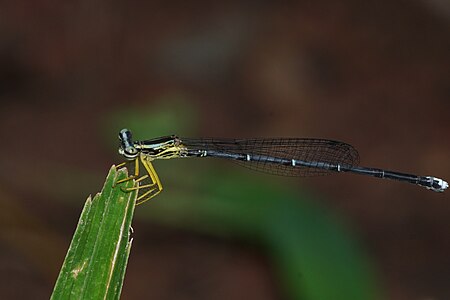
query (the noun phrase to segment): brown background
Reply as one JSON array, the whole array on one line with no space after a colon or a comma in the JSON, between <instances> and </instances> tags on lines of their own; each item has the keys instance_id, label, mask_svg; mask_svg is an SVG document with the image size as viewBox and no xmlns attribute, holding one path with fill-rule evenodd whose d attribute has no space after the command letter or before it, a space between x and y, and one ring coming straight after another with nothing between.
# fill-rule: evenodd
<instances>
[{"instance_id":1,"label":"brown background","mask_svg":"<svg viewBox=\"0 0 450 300\"><path fill-rule=\"evenodd\" d=\"M268 136L324 137L349 142L360 150L362 164L450 179L449 140L450 119L449 6L443 1L302 1L281 3L268 1L230 2L224 3L167 1L10 1L0 3L0 198L2 202L0 226L0 297L20 299L49 298L84 199L101 188L102 181L110 165L121 160L115 154L116 128L107 127L110 115L116 116L129 107L158 107L175 94L186 100L182 110L192 107L197 130L189 131L199 136L241 137ZM417 187L356 176L303 179L302 184L321 196L325 205L343 215L353 226L377 270L377 282L389 299L450 299L450 210L448 193L436 194ZM160 225L143 226L139 233L152 241L146 246L145 240L134 244L123 295L127 299L242 299L277 299L280 295L268 263L262 254L237 244L210 238ZM194 253L203 254L205 266L189 265ZM209 277L213 285L188 280ZM239 278L247 278L245 296ZM158 274L148 275L150 269L157 268Z\"/></svg>"}]
</instances>

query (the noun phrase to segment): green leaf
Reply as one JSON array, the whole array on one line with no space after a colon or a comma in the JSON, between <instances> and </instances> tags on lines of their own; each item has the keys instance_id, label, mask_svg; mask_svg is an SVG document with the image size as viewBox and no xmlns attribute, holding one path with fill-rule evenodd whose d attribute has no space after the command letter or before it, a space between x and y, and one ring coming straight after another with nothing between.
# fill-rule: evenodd
<instances>
[{"instance_id":1,"label":"green leaf","mask_svg":"<svg viewBox=\"0 0 450 300\"><path fill-rule=\"evenodd\" d=\"M114 165L109 172L102 190L93 199L89 196L85 204L70 246L50 299L119 299L132 242L130 237L132 220L135 206L136 192L123 192L120 186L126 188L134 186L134 180L126 181L119 186L113 187L116 181L127 177L126 169L117 170Z\"/></svg>"}]
</instances>

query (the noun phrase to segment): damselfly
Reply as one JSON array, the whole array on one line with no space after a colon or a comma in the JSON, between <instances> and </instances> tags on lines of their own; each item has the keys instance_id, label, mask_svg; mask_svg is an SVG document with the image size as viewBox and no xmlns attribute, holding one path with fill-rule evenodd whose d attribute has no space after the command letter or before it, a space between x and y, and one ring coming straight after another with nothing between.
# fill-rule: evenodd
<instances>
[{"instance_id":1,"label":"damselfly","mask_svg":"<svg viewBox=\"0 0 450 300\"><path fill-rule=\"evenodd\" d=\"M136 190L144 191L138 195L137 204L145 202L157 195L163 189L157 174L151 162L157 159L165 159L195 157L211 157L231 160L251 169L272 174L286 176L307 176L324 175L337 172L345 172L401 181L418 185L436 192L442 192L449 186L445 180L430 176L421 176L379 169L358 166L359 162L359 155L356 149L350 145L342 142L324 139L294 138L229 139L201 138L197 139L189 138L180 138L176 136L169 136L143 141L133 141L131 132L127 129L122 129L119 134L120 143L119 152L130 162L135 162L134 174L117 182L119 183L133 179L137 182L135 187L127 189L127 191ZM139 177L139 165L144 167L147 174Z\"/></svg>"}]
</instances>

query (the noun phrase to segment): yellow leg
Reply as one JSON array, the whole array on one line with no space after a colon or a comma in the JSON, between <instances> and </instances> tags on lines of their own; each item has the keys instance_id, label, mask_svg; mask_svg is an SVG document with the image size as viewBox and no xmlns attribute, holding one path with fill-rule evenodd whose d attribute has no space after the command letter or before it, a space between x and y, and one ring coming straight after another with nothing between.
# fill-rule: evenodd
<instances>
[{"instance_id":1,"label":"yellow leg","mask_svg":"<svg viewBox=\"0 0 450 300\"><path fill-rule=\"evenodd\" d=\"M134 190L138 191L144 189L149 189L141 195L139 195L136 201L136 205L139 205L149 200L154 197L162 191L162 185L156 172L151 162L145 155L141 155L140 157L135 160L135 170L134 174L129 176L126 178L116 181L115 185L134 179L136 179L136 186L129 188L124 188L123 191L130 192ZM139 177L139 163L143 163L142 164L147 172L147 174ZM141 181L146 180L144 179L149 179L151 183L147 184L141 185ZM116 167L120 167L124 165L129 162L127 162L120 164Z\"/></svg>"},{"instance_id":2,"label":"yellow leg","mask_svg":"<svg viewBox=\"0 0 450 300\"><path fill-rule=\"evenodd\" d=\"M137 190L145 188L151 188L155 186L155 184L154 183L142 185L139 184L133 187L125 189L126 191L130 191ZM150 175L144 175L135 180L136 183L139 183L144 180L150 177L148 176Z\"/></svg>"},{"instance_id":3,"label":"yellow leg","mask_svg":"<svg viewBox=\"0 0 450 300\"><path fill-rule=\"evenodd\" d=\"M163 188L158 176L153 166L146 156L142 155L140 158L140 160L142 164L146 170L149 176L152 183L145 185L139 187L144 188L149 188L151 189L141 195L139 195L136 201L136 205L139 205L149 200L157 195L161 192Z\"/></svg>"},{"instance_id":4,"label":"yellow leg","mask_svg":"<svg viewBox=\"0 0 450 300\"><path fill-rule=\"evenodd\" d=\"M113 187L114 187L118 184L137 178L139 175L139 163L138 159L133 160L135 161L127 161L120 164L115 167L118 168L119 168L127 164L127 163L131 163L133 162L135 163L134 174L132 175L130 175L126 178L116 181Z\"/></svg>"}]
</instances>

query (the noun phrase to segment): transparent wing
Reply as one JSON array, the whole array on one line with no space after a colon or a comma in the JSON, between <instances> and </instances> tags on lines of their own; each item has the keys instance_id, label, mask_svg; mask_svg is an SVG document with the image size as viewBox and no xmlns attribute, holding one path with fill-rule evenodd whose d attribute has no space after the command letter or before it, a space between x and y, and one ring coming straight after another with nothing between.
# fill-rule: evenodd
<instances>
[{"instance_id":1,"label":"transparent wing","mask_svg":"<svg viewBox=\"0 0 450 300\"><path fill-rule=\"evenodd\" d=\"M212 150L230 154L250 155L252 157L259 157L256 161L232 160L238 164L253 170L277 175L288 176L311 176L326 175L334 171L324 169L287 164L275 163L269 158L279 158L291 161L292 159L309 162L319 162L351 166L355 166L359 164L359 155L356 149L350 145L342 142L323 139L291 138L251 139L216 139L212 138L196 139L185 139L181 138L182 143L189 149L202 150Z\"/></svg>"}]
</instances>

